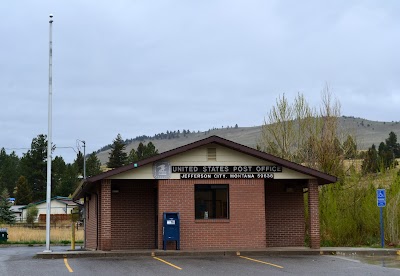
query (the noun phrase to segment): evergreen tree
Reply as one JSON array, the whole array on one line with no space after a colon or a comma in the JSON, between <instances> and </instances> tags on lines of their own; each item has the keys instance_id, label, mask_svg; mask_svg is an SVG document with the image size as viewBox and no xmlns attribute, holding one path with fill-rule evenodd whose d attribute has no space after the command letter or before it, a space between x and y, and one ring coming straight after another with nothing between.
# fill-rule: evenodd
<instances>
[{"instance_id":1,"label":"evergreen tree","mask_svg":"<svg viewBox=\"0 0 400 276\"><path fill-rule=\"evenodd\" d=\"M138 147L136 151L136 158L138 159L134 161L138 161L141 160L145 158L146 151L146 147L143 143L139 143Z\"/></svg>"},{"instance_id":2,"label":"evergreen tree","mask_svg":"<svg viewBox=\"0 0 400 276\"><path fill-rule=\"evenodd\" d=\"M9 198L9 194L7 191L7 189L4 189L0 196L0 224L11 224L15 223L15 217L12 211L11 210L11 204L8 199Z\"/></svg>"},{"instance_id":3,"label":"evergreen tree","mask_svg":"<svg viewBox=\"0 0 400 276\"><path fill-rule=\"evenodd\" d=\"M25 177L26 177L32 191L32 201L38 201L46 199L47 177L47 136L42 134L32 140L31 148L21 159L21 171Z\"/></svg>"},{"instance_id":4,"label":"evergreen tree","mask_svg":"<svg viewBox=\"0 0 400 276\"><path fill-rule=\"evenodd\" d=\"M97 157L95 153L96 152L92 152L88 157L86 161L86 173L87 177L91 177L99 174L102 173L101 167L101 163L99 159Z\"/></svg>"},{"instance_id":5,"label":"evergreen tree","mask_svg":"<svg viewBox=\"0 0 400 276\"><path fill-rule=\"evenodd\" d=\"M379 169L382 170L388 167L392 162L393 157L389 157L393 154L389 151L384 142L382 142L379 144L378 151L378 161Z\"/></svg>"},{"instance_id":6,"label":"evergreen tree","mask_svg":"<svg viewBox=\"0 0 400 276\"><path fill-rule=\"evenodd\" d=\"M79 151L75 160L74 159L74 164L77 170L78 174L79 175L83 176L84 174L84 157L81 151Z\"/></svg>"},{"instance_id":7,"label":"evergreen tree","mask_svg":"<svg viewBox=\"0 0 400 276\"><path fill-rule=\"evenodd\" d=\"M145 153L143 157L143 159L146 158L153 156L158 154L158 151L155 146L152 142L149 142L146 147L145 149Z\"/></svg>"},{"instance_id":8,"label":"evergreen tree","mask_svg":"<svg viewBox=\"0 0 400 276\"><path fill-rule=\"evenodd\" d=\"M76 187L77 187L77 183L79 182L78 177L78 171L77 167L73 164L67 164L64 172L61 179L60 184L55 187L54 191L54 195L67 197L72 194Z\"/></svg>"},{"instance_id":9,"label":"evergreen tree","mask_svg":"<svg viewBox=\"0 0 400 276\"><path fill-rule=\"evenodd\" d=\"M117 168L122 166L126 164L127 160L127 154L128 153L124 152L126 146L120 134L119 133L111 146L111 151L109 155L109 160L106 165L110 168Z\"/></svg>"},{"instance_id":10,"label":"evergreen tree","mask_svg":"<svg viewBox=\"0 0 400 276\"><path fill-rule=\"evenodd\" d=\"M386 141L385 139L386 145L388 149L389 150L393 152L395 158L400 158L400 144L398 143L397 142L397 136L392 130L389 134L388 140L387 138Z\"/></svg>"},{"instance_id":11,"label":"evergreen tree","mask_svg":"<svg viewBox=\"0 0 400 276\"><path fill-rule=\"evenodd\" d=\"M136 155L136 150L133 148L132 148L128 156L128 164L130 164L134 162L138 161L137 154Z\"/></svg>"},{"instance_id":12,"label":"evergreen tree","mask_svg":"<svg viewBox=\"0 0 400 276\"><path fill-rule=\"evenodd\" d=\"M27 180L24 176L20 176L16 184L16 189L15 193L16 203L18 205L26 205L32 202L32 192L28 184Z\"/></svg>"},{"instance_id":13,"label":"evergreen tree","mask_svg":"<svg viewBox=\"0 0 400 276\"><path fill-rule=\"evenodd\" d=\"M138 160L146 159L147 158L158 154L158 150L157 150L152 142L149 142L147 145L139 144L138 148L136 152Z\"/></svg>"},{"instance_id":14,"label":"evergreen tree","mask_svg":"<svg viewBox=\"0 0 400 276\"><path fill-rule=\"evenodd\" d=\"M397 161L395 160L397 151L400 147L397 141L397 135L393 132L389 132L389 138L379 144L378 150L377 152L374 144L368 151L364 159L362 166L362 171L365 175L365 173L374 173L380 171L384 171L388 169L397 165Z\"/></svg>"},{"instance_id":15,"label":"evergreen tree","mask_svg":"<svg viewBox=\"0 0 400 276\"><path fill-rule=\"evenodd\" d=\"M131 163L147 158L158 154L158 150L157 150L152 142L150 142L146 145L142 143L139 143L137 150L133 149L130 152L128 159L128 163Z\"/></svg>"},{"instance_id":16,"label":"evergreen tree","mask_svg":"<svg viewBox=\"0 0 400 276\"><path fill-rule=\"evenodd\" d=\"M0 151L0 190L1 192L4 188L8 188L7 189L11 195L15 196L13 193L15 186L16 181L17 181L20 174L20 170L19 168L20 162L20 158L13 151L9 156L6 152L4 148L3 147Z\"/></svg>"},{"instance_id":17,"label":"evergreen tree","mask_svg":"<svg viewBox=\"0 0 400 276\"><path fill-rule=\"evenodd\" d=\"M363 174L370 173L375 173L379 171L379 166L378 155L375 145L373 144L371 148L369 148L367 153L363 161L362 166L362 170Z\"/></svg>"},{"instance_id":18,"label":"evergreen tree","mask_svg":"<svg viewBox=\"0 0 400 276\"><path fill-rule=\"evenodd\" d=\"M56 156L52 162L52 179L51 186L52 196L58 196L57 191L56 192L58 186L62 185L63 178L66 170L66 166L67 166L63 158L59 156Z\"/></svg>"}]
</instances>

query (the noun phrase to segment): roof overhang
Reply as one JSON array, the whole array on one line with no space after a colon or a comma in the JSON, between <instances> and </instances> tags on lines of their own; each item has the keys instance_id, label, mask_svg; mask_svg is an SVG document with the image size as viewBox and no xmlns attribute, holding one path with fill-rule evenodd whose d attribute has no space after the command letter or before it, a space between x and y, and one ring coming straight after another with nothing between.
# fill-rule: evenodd
<instances>
[{"instance_id":1,"label":"roof overhang","mask_svg":"<svg viewBox=\"0 0 400 276\"><path fill-rule=\"evenodd\" d=\"M312 177L317 179L319 185L334 183L338 180L336 177L319 171L272 155L231 141L217 136L212 136L171 150L170 150L149 158L130 164L105 172L87 179L81 183L71 197L75 200L84 197L84 194L94 186L96 182L97 182L128 171L137 169L149 164L192 150L199 147L214 143L251 156L276 164Z\"/></svg>"}]
</instances>

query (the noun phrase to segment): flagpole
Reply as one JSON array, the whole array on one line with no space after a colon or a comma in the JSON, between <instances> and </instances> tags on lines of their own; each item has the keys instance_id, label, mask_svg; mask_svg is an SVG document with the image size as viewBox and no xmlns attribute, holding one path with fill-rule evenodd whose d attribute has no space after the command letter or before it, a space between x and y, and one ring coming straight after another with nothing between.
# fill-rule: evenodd
<instances>
[{"instance_id":1,"label":"flagpole","mask_svg":"<svg viewBox=\"0 0 400 276\"><path fill-rule=\"evenodd\" d=\"M46 250L43 252L51 252L50 245L50 226L51 204L51 173L52 151L52 30L53 16L51 13L49 16L49 86L48 109L48 126L47 149L47 179L46 200L46 204L47 208L46 213Z\"/></svg>"}]
</instances>

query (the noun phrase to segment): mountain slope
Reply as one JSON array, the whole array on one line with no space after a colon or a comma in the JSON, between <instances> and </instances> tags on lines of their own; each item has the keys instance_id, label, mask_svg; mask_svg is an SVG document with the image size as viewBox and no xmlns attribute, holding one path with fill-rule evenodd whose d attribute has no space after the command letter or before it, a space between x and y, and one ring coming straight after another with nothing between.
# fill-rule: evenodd
<instances>
[{"instance_id":1,"label":"mountain slope","mask_svg":"<svg viewBox=\"0 0 400 276\"><path fill-rule=\"evenodd\" d=\"M151 141L159 151L159 153L214 135L251 147L255 148L260 138L262 126L257 126L253 127L249 127L229 128L217 129L204 132L192 133L186 135L185 138L182 133L179 138L165 139L149 139L142 142L146 143ZM366 150L373 144L378 146L380 142L384 142L392 130L398 137L400 140L400 122L378 122L364 119L344 116L339 118L341 133L347 136L347 134L352 134L356 139L358 145L358 149L362 150ZM98 153L97 156L103 165L108 161L108 159L110 150L106 150ZM135 141L127 145L126 151L129 152L132 148L136 149L140 141Z\"/></svg>"}]
</instances>

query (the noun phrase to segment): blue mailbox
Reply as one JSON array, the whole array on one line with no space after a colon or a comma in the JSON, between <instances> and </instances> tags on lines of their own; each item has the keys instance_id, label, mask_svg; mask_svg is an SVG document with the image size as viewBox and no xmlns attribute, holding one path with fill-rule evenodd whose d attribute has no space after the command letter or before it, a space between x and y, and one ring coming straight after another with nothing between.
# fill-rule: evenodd
<instances>
[{"instance_id":1,"label":"blue mailbox","mask_svg":"<svg viewBox=\"0 0 400 276\"><path fill-rule=\"evenodd\" d=\"M163 250L166 250L166 247L167 241L176 241L176 250L180 250L180 217L179 213L173 212L164 212L163 215Z\"/></svg>"}]
</instances>

